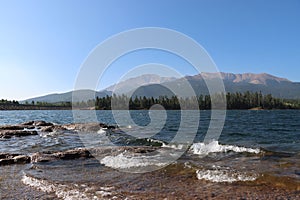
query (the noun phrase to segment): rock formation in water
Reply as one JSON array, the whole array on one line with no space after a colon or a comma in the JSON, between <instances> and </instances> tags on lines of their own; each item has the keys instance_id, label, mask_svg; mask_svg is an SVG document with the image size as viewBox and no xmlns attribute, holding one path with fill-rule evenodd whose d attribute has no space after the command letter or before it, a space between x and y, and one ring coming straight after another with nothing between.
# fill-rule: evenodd
<instances>
[{"instance_id":1,"label":"rock formation in water","mask_svg":"<svg viewBox=\"0 0 300 200\"><path fill-rule=\"evenodd\" d=\"M64 125L55 124L43 121L30 121L21 124L13 125L6 125L0 126L0 138L5 140L14 137L22 137L29 136L38 135L39 132L72 132L75 134L78 132L96 132L100 130L98 129L114 130L118 127L100 123L76 123ZM30 155L19 154L11 153L0 153L0 165L20 164L24 164L32 162L47 162L53 160L61 159L65 160L68 159L89 158L93 158L91 151L96 152L106 151L109 150L104 148L100 149L75 148L75 149L57 152L37 152Z\"/></svg>"}]
</instances>

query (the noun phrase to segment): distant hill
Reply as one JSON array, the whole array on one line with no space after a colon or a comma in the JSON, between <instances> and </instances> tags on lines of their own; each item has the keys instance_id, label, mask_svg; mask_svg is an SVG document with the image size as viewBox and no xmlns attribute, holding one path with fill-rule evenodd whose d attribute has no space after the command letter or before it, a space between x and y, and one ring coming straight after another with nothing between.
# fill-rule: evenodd
<instances>
[{"instance_id":1,"label":"distant hill","mask_svg":"<svg viewBox=\"0 0 300 200\"><path fill-rule=\"evenodd\" d=\"M57 94L51 94L39 97L27 99L28 100L21 101L21 103L25 103L26 101L30 103L33 101L38 102L46 102L50 103L65 102L71 102L72 100L72 91L69 92ZM76 91L79 97L80 95L81 99L76 100L75 98L75 101L83 101L81 100L83 99L87 100L88 97L95 94L96 97L104 97L107 95L111 96L111 92L105 90L98 92L96 92L92 90L79 90L77 91Z\"/></svg>"}]
</instances>

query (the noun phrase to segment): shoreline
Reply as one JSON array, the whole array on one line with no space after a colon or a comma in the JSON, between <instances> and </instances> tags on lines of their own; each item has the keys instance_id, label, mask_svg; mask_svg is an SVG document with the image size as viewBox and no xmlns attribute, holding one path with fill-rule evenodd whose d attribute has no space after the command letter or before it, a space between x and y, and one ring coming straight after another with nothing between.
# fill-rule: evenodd
<instances>
[{"instance_id":1,"label":"shoreline","mask_svg":"<svg viewBox=\"0 0 300 200\"><path fill-rule=\"evenodd\" d=\"M8 111L21 110L19 111L26 110L112 110L110 109L95 109L95 107L89 107L83 108L64 106L45 106L27 105L12 105L6 106L0 105L0 111ZM278 108L268 109L256 107L255 108L243 109L244 108L238 109L225 109L228 110L240 110L259 111L266 111L285 110L300 110L300 109L295 108L279 109ZM149 110L147 109L124 109L127 110ZM180 111L182 109L165 109L168 110ZM205 111L209 111L209 109L200 109L198 110ZM185 110L189 110L191 109L187 109Z\"/></svg>"}]
</instances>

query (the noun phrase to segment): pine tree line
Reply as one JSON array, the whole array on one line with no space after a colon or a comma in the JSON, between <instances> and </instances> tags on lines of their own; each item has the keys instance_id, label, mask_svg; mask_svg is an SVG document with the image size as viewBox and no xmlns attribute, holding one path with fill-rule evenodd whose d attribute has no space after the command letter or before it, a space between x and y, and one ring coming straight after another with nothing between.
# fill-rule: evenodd
<instances>
[{"instance_id":1,"label":"pine tree line","mask_svg":"<svg viewBox=\"0 0 300 200\"><path fill-rule=\"evenodd\" d=\"M144 109L148 109L155 104L159 104L163 106L167 110L190 109L196 108L188 105L195 105L195 101L201 110L207 110L211 109L211 99L214 99L214 105L218 106L220 104L226 99L227 105L227 109L250 109L254 108L263 109L300 109L300 100L291 100L276 98L270 94L264 95L260 92L247 92L243 93L237 92L235 93L219 94L211 95L201 95L197 97L189 98L181 98L179 99L175 96L169 97L165 96L161 96L157 98L141 96L139 97L135 96L130 98L124 95L116 96L115 94L113 97L109 96L104 97L100 98L98 97L93 100L84 101L73 104L77 107L94 107L100 110L107 110L114 109L128 109L128 102L129 104L129 109L135 110Z\"/></svg>"},{"instance_id":2,"label":"pine tree line","mask_svg":"<svg viewBox=\"0 0 300 200\"><path fill-rule=\"evenodd\" d=\"M17 105L20 103L18 101L14 100L12 101L4 99L1 99L0 101L0 105L1 104L5 105L3 104L8 105Z\"/></svg>"}]
</instances>

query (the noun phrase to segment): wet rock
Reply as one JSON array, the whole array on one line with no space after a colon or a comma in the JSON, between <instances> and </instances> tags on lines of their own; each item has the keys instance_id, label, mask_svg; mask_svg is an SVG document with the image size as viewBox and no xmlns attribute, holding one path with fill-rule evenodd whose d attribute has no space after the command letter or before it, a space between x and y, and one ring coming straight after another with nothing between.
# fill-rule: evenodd
<instances>
[{"instance_id":1,"label":"wet rock","mask_svg":"<svg viewBox=\"0 0 300 200\"><path fill-rule=\"evenodd\" d=\"M87 131L92 132L96 132L101 128L100 124L96 123L75 123L77 124L72 124L64 125L63 127L70 130L83 131L83 132Z\"/></svg>"},{"instance_id":2,"label":"wet rock","mask_svg":"<svg viewBox=\"0 0 300 200\"><path fill-rule=\"evenodd\" d=\"M54 156L60 159L70 159L87 158L91 158L93 157L89 151L89 150L82 148L83 149L78 149L70 150L63 152L59 152L54 154Z\"/></svg>"},{"instance_id":3,"label":"wet rock","mask_svg":"<svg viewBox=\"0 0 300 200\"><path fill-rule=\"evenodd\" d=\"M32 162L31 161L30 157L25 155L18 155L20 156L16 156L12 159L14 159L14 163L19 164L24 164Z\"/></svg>"},{"instance_id":4,"label":"wet rock","mask_svg":"<svg viewBox=\"0 0 300 200\"><path fill-rule=\"evenodd\" d=\"M52 126L55 124L43 121L33 121L35 122L31 125L38 126Z\"/></svg>"},{"instance_id":5,"label":"wet rock","mask_svg":"<svg viewBox=\"0 0 300 200\"><path fill-rule=\"evenodd\" d=\"M16 154L2 153L0 155L0 166L3 165L19 164L23 164L30 163L31 160L29 156Z\"/></svg>"},{"instance_id":6,"label":"wet rock","mask_svg":"<svg viewBox=\"0 0 300 200\"><path fill-rule=\"evenodd\" d=\"M20 154L16 154L4 153L0 153L0 159L4 159L11 158L17 156L21 155Z\"/></svg>"},{"instance_id":7,"label":"wet rock","mask_svg":"<svg viewBox=\"0 0 300 200\"><path fill-rule=\"evenodd\" d=\"M37 131L25 130L0 130L0 138L10 138L14 136L16 137L20 137L34 135L38 135Z\"/></svg>"},{"instance_id":8,"label":"wet rock","mask_svg":"<svg viewBox=\"0 0 300 200\"><path fill-rule=\"evenodd\" d=\"M45 132L53 132L53 128L54 130L53 126L48 126L41 128L40 131Z\"/></svg>"},{"instance_id":9,"label":"wet rock","mask_svg":"<svg viewBox=\"0 0 300 200\"><path fill-rule=\"evenodd\" d=\"M43 132L53 132L64 131L67 129L65 128L60 125L54 125L52 126L46 126L41 128L40 131Z\"/></svg>"},{"instance_id":10,"label":"wet rock","mask_svg":"<svg viewBox=\"0 0 300 200\"><path fill-rule=\"evenodd\" d=\"M103 124L100 124L100 127L103 128L112 129L116 129L116 126Z\"/></svg>"},{"instance_id":11,"label":"wet rock","mask_svg":"<svg viewBox=\"0 0 300 200\"><path fill-rule=\"evenodd\" d=\"M33 126L29 125L29 126L24 127L27 129L35 129L35 126Z\"/></svg>"},{"instance_id":12,"label":"wet rock","mask_svg":"<svg viewBox=\"0 0 300 200\"><path fill-rule=\"evenodd\" d=\"M65 160L75 159L82 158L93 158L92 154L90 153L88 149L82 148L78 149L75 149L59 152L52 153L48 152L39 153L35 153L31 155L31 162L35 162L33 163L40 162L49 162L51 161L60 159Z\"/></svg>"},{"instance_id":13,"label":"wet rock","mask_svg":"<svg viewBox=\"0 0 300 200\"><path fill-rule=\"evenodd\" d=\"M26 127L22 125L3 125L5 126L0 126L0 131L3 130L22 130Z\"/></svg>"},{"instance_id":14,"label":"wet rock","mask_svg":"<svg viewBox=\"0 0 300 200\"><path fill-rule=\"evenodd\" d=\"M39 153L35 153L30 156L31 158L31 162L35 163L40 162L48 162L56 159L55 158L51 153L44 153L46 152L42 153L38 152Z\"/></svg>"},{"instance_id":15,"label":"wet rock","mask_svg":"<svg viewBox=\"0 0 300 200\"><path fill-rule=\"evenodd\" d=\"M25 122L20 125L30 126L33 126L34 122L35 121L28 121L30 122Z\"/></svg>"},{"instance_id":16,"label":"wet rock","mask_svg":"<svg viewBox=\"0 0 300 200\"><path fill-rule=\"evenodd\" d=\"M93 154L94 155L103 155L107 154L112 155L117 155L121 152L126 152L141 153L145 154L146 153L151 153L158 148L152 147L114 147L109 147L93 148L89 149L85 148L79 148L65 151L57 152L39 152L28 155L4 153L0 153L0 166L3 165L19 164L34 163L49 162L57 160L64 160L79 159L83 158L85 159L94 158Z\"/></svg>"},{"instance_id":17,"label":"wet rock","mask_svg":"<svg viewBox=\"0 0 300 200\"><path fill-rule=\"evenodd\" d=\"M74 123L76 124L71 124L63 125L62 127L67 129L70 130L74 130L84 132L96 132L100 130L102 128L111 129L115 129L118 127L114 126L101 123Z\"/></svg>"},{"instance_id":18,"label":"wet rock","mask_svg":"<svg viewBox=\"0 0 300 200\"><path fill-rule=\"evenodd\" d=\"M0 159L0 166L5 165L9 165L14 164L14 160L12 159L7 159L9 158L5 159Z\"/></svg>"}]
</instances>

